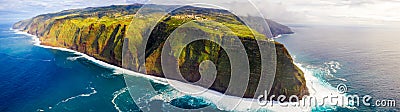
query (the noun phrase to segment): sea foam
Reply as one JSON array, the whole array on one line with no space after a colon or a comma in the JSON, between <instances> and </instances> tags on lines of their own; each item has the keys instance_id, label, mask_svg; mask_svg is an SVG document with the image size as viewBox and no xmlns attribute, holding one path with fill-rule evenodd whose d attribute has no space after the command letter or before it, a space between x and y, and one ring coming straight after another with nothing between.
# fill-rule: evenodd
<instances>
[{"instance_id":1,"label":"sea foam","mask_svg":"<svg viewBox=\"0 0 400 112\"><path fill-rule=\"evenodd\" d=\"M83 56L76 56L74 57L68 57L67 60L74 61L80 58L83 58Z\"/></svg>"},{"instance_id":2,"label":"sea foam","mask_svg":"<svg viewBox=\"0 0 400 112\"><path fill-rule=\"evenodd\" d=\"M294 111L311 111L312 107L290 107L292 106L285 107L279 106L277 102L273 102L268 105L264 106L259 105L256 99L243 98L239 97L225 95L219 92L212 90L208 90L200 94L189 94L192 96L197 96L203 98L208 101L210 101L217 106L218 109L223 110L230 110L234 109L236 111L262 110L279 111L283 110ZM174 85L184 86L186 87L184 91L195 91L204 90L204 88L199 86L189 84L174 80L156 77L139 73L122 68L118 67L96 59L85 54L72 50L65 48L54 47L42 45L40 45L40 39L33 35L14 29L15 34L23 34L32 37L34 45L45 48L59 50L73 53L80 56L78 58L84 58L106 68L113 69L115 73L119 74L123 74L143 77L152 80L156 83L158 83L166 85L170 85L170 83L174 83ZM306 69L302 67L301 63L295 63L299 68L305 72L305 78L307 82L307 88L309 89L310 95L314 96L318 98L323 98L328 95L341 95L331 86L322 83L318 78L313 75L312 71ZM122 89L114 94L112 102L117 110L120 111L119 107L115 103L115 99L121 94L126 91L126 89ZM75 97L85 96L89 96L98 92L94 90L92 93L79 95ZM70 98L62 101L67 101L75 98ZM160 99L164 98L155 97L153 98ZM223 95L223 101L221 99ZM317 101L322 101L321 99Z\"/></svg>"},{"instance_id":3,"label":"sea foam","mask_svg":"<svg viewBox=\"0 0 400 112\"><path fill-rule=\"evenodd\" d=\"M80 94L79 95L70 97L61 101L56 104L56 106L57 106L62 103L64 103L77 98L82 97L88 97L97 93L98 92L94 89L96 88L90 87L87 88L89 89L93 92L88 93Z\"/></svg>"},{"instance_id":4,"label":"sea foam","mask_svg":"<svg viewBox=\"0 0 400 112\"><path fill-rule=\"evenodd\" d=\"M116 103L117 102L115 102L119 95L120 95L126 92L128 89L129 88L125 87L113 93L113 99L111 101L114 106L114 108L119 112L123 112L121 110Z\"/></svg>"}]
</instances>

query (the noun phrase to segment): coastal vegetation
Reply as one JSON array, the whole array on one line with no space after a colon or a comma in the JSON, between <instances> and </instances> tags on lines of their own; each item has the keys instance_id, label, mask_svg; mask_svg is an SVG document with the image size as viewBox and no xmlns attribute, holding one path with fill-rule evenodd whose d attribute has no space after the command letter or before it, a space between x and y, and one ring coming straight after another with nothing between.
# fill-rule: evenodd
<instances>
[{"instance_id":1,"label":"coastal vegetation","mask_svg":"<svg viewBox=\"0 0 400 112\"><path fill-rule=\"evenodd\" d=\"M201 34L221 40L231 40L226 38L238 37L245 48L249 60L250 68L250 80L244 97L251 98L255 96L262 69L260 51L256 39L266 42L270 40L265 35L247 27L239 18L228 12L223 10L199 8L195 7L183 7L163 17L151 32L147 32L152 26L147 22L157 20L157 13L153 13L145 16L137 16L136 13L142 5L140 4L134 4L132 5L123 5L103 7L68 10L57 13L46 14L40 15L30 19L21 21L15 24L13 28L22 30L39 37L43 45L66 48L78 51L84 53L111 64L146 74L161 77L165 77L161 65L161 54L164 47L178 46L180 49L173 49L169 48L170 52L167 58L172 65L177 65L184 78L190 82L195 82L200 79L199 66L202 61L209 60L216 64L217 71L217 76L210 89L224 93L230 83L231 63L225 49L216 43L208 40L201 40L195 41L187 45L181 45L179 38L168 41L166 39L176 31L184 32L181 37L189 36L194 33ZM269 95L295 95L302 96L308 94L304 77L304 73L293 63L293 60L284 45L274 41L273 45L276 49L277 63L275 81ZM287 27L268 20L273 26L271 27L273 35L289 33L294 33ZM140 49L145 49L145 62L138 62L141 55ZM124 67L122 58L127 56L131 58L128 62L129 67ZM151 33L147 43L144 42L144 33ZM127 52L123 51L123 44L129 45ZM234 45L233 41L223 42L227 45ZM153 9L148 12L153 12L161 9ZM231 46L231 49L237 49L237 46ZM144 43L146 48L140 48ZM143 72L141 68L146 68Z\"/></svg>"}]
</instances>

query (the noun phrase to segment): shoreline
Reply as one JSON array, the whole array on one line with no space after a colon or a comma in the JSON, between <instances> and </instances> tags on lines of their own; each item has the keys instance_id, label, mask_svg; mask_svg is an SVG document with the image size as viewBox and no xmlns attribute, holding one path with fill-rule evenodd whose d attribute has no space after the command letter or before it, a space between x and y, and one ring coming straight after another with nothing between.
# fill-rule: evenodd
<instances>
[{"instance_id":1,"label":"shoreline","mask_svg":"<svg viewBox=\"0 0 400 112\"><path fill-rule=\"evenodd\" d=\"M187 86L187 91L193 91L206 89L208 90L201 95L197 95L185 94L186 95L195 96L204 98L209 101L216 105L218 109L225 110L230 110L226 108L234 108L231 106L235 106L235 110L244 111L254 109L258 110L262 108L268 110L275 111L283 109L287 109L295 111L305 111L303 110L309 111L316 106L304 107L285 107L279 106L278 102L274 101L272 103L268 103L265 107L258 104L257 99L248 98L244 98L232 96L225 95L216 91L198 86L189 84L174 80L157 77L136 72L129 70L113 65L107 63L96 59L83 53L72 50L71 49L56 47L41 45L40 39L36 36L19 30L10 28L13 31L17 34L21 34L26 35L32 38L35 46L42 47L42 48L58 50L72 53L81 56L78 58L84 58L92 62L98 66L113 70L115 74L129 75L141 77L149 79L157 83L165 85L170 85L170 83L173 83L181 85ZM319 89L319 91L332 90L327 87L326 86L324 90L324 85L315 85L314 86L314 82L319 80L306 68L302 67L302 64L294 62L294 64L300 68L304 73L307 84L306 85L309 90L310 94L319 95L317 96L326 95L330 94L323 94L320 92L317 93L315 87ZM229 102L221 102L219 98L222 96L232 102L236 102L240 99L240 103L237 105L233 104L229 104ZM289 102L285 102L283 104L290 104ZM316 98L322 98L321 96ZM321 83L316 82L319 84ZM302 100L299 101L302 102ZM317 86L322 86L318 87Z\"/></svg>"},{"instance_id":2,"label":"shoreline","mask_svg":"<svg viewBox=\"0 0 400 112\"><path fill-rule=\"evenodd\" d=\"M161 81L161 82L157 82L165 85L165 82L162 82L163 81L167 81L163 79L165 78L161 78L153 76L147 75L143 75L140 73L139 73L122 68L114 65L112 65L103 61L95 59L95 58L83 53L69 49L65 48L48 46L44 45L41 45L41 42L37 36L33 35L30 34L19 30L13 29L14 32L16 32L16 34L21 34L29 36L33 39L34 45L40 47L48 49L58 50L75 54L76 55L80 56L80 58L84 58L88 60L93 62L95 64L102 67L114 70L115 73L118 74L125 74L129 75L140 76L145 78L154 79L157 81Z\"/></svg>"},{"instance_id":3,"label":"shoreline","mask_svg":"<svg viewBox=\"0 0 400 112\"><path fill-rule=\"evenodd\" d=\"M278 35L272 38L275 39L280 38L285 34L280 34Z\"/></svg>"}]
</instances>

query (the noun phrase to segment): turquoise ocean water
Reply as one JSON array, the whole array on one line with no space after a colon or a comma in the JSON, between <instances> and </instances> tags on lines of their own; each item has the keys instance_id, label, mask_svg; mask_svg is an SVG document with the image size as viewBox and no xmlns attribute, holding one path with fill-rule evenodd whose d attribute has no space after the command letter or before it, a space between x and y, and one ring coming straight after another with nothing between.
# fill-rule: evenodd
<instances>
[{"instance_id":1,"label":"turquoise ocean water","mask_svg":"<svg viewBox=\"0 0 400 112\"><path fill-rule=\"evenodd\" d=\"M0 24L0 92L0 111L115 111L139 111L139 109L132 100L128 92L123 76L118 72L113 69L107 68L93 62L75 53L39 47L34 45L31 37L26 35L14 32L10 28L11 24ZM394 46L400 43L400 39L395 36L397 29L361 28L337 27L315 26L292 26L296 34L284 36L275 40L285 44L295 57L297 63L301 63L303 68L312 71L312 75L318 78L329 86L333 87L340 83L348 85L349 89L349 93L360 94L368 94L373 96L378 99L395 99L399 100L400 93L399 84L400 77L395 70L400 70L400 49ZM171 111L175 110L165 107L165 105L172 105L185 108L199 108L207 106L211 106L212 111L222 110L205 98L176 94L176 90L170 86L153 82L153 86L159 94L168 95L165 97L147 96L142 98L155 98L150 102L145 102L150 105L144 108L151 108L156 110ZM338 110L348 111L361 110L380 110L399 111L399 108L367 107L362 107L350 109L335 107ZM150 80L142 77L137 77L137 91L141 92L140 83ZM328 108L318 107L313 111L325 110Z\"/></svg>"},{"instance_id":2,"label":"turquoise ocean water","mask_svg":"<svg viewBox=\"0 0 400 112\"><path fill-rule=\"evenodd\" d=\"M275 40L282 43L283 43L295 57L297 63L301 63L303 67L313 72L314 76L319 78L324 82L333 87L335 87L341 83L347 85L348 89L347 94L352 95L360 95L358 96L370 95L373 97L372 101L381 100L396 100L397 106L395 107L360 106L355 109L340 109L338 110L351 111L357 110L364 111L400 111L400 107L398 106L400 98L400 76L398 72L400 69L400 39L398 35L400 28L376 27L360 27L338 26L299 25L292 25L292 28L296 33L292 35L286 35Z\"/></svg>"}]
</instances>

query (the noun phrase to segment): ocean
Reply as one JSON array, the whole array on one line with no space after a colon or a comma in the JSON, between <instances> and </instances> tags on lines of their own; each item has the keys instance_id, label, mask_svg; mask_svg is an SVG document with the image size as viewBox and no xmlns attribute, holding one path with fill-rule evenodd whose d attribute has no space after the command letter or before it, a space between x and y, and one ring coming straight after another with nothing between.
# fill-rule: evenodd
<instances>
[{"instance_id":1,"label":"ocean","mask_svg":"<svg viewBox=\"0 0 400 112\"><path fill-rule=\"evenodd\" d=\"M17 112L28 111L102 111L106 112L121 111L141 111L138 107L130 95L124 79L123 72L120 68L105 63L83 54L70 50L38 45L36 38L24 33L15 31L10 28L13 24L1 24L0 29L0 92L0 111L4 112L7 111ZM142 89L140 83L150 81L160 94L166 95L166 97L154 95L148 98L152 98L151 102L144 102L150 105L148 107L157 110L171 111L172 109L163 107L163 105L171 105L188 109L208 106L213 107L211 110L220 110L204 99L196 97L179 94L171 87L157 81L142 76L133 76L137 80L134 90L143 94L148 94L145 98L149 95L147 91ZM172 100L166 100L167 98Z\"/></svg>"},{"instance_id":2,"label":"ocean","mask_svg":"<svg viewBox=\"0 0 400 112\"><path fill-rule=\"evenodd\" d=\"M17 33L9 29L11 24L0 25L0 78L0 89L1 93L0 104L0 111L46 111L50 110L55 111L115 111L114 103L119 101L111 102L116 99L116 93L125 87L123 76L114 74L113 70L102 67L73 53L57 50L43 48L34 45L31 37L21 33ZM126 105L130 105L131 102L127 102ZM134 109L138 107L129 106Z\"/></svg>"},{"instance_id":3,"label":"ocean","mask_svg":"<svg viewBox=\"0 0 400 112\"><path fill-rule=\"evenodd\" d=\"M0 92L0 111L105 111L109 112L116 111L138 111L142 109L156 111L177 111L167 107L171 105L188 109L210 107L210 111L222 111L230 103L223 104L215 102L212 96L217 96L217 93L209 92L207 96L195 96L182 94L169 85L141 75L132 76L136 84L130 91L145 96L136 96L143 98L145 102L134 102L130 95L124 79L124 73L117 68L92 59L82 54L65 50L46 47L36 45L31 36L13 31L10 24L0 24ZM348 94L363 94L370 95L377 99L392 99L399 100L400 93L399 84L400 76L396 75L396 70L400 70L400 50L396 46L400 41L396 36L398 29L366 28L323 26L308 26L294 25L293 29L296 33L292 35L285 35L275 40L286 45L290 52L295 58L296 63L305 71L311 93L322 95L327 94L331 91L335 91L336 85L342 83L348 86ZM325 111L334 110L351 111L360 110L364 111L375 110L400 111L398 107L363 107L351 108L335 107L313 107L312 111ZM141 84L150 80L157 94L149 94L149 90L141 88ZM243 109L257 111L286 109L284 108L256 109ZM143 103L150 104L144 107L137 106L136 103ZM242 107L236 111L243 111ZM325 93L320 91L330 91Z\"/></svg>"},{"instance_id":4,"label":"ocean","mask_svg":"<svg viewBox=\"0 0 400 112\"><path fill-rule=\"evenodd\" d=\"M291 54L295 57L295 61L302 64L305 69L312 71L314 76L319 78L329 86L334 87L341 83L346 85L348 89L347 95L357 95L361 96L368 95L373 96L372 101L379 100L396 100L397 107L395 107L360 106L354 110L367 111L400 111L400 107L398 106L400 98L400 76L397 70L400 70L400 50L398 46L400 43L400 39L398 35L400 28L378 27L360 27L338 26L299 25L291 25L291 28L297 33L290 35L285 35L275 40L284 44L289 50Z\"/></svg>"}]
</instances>

